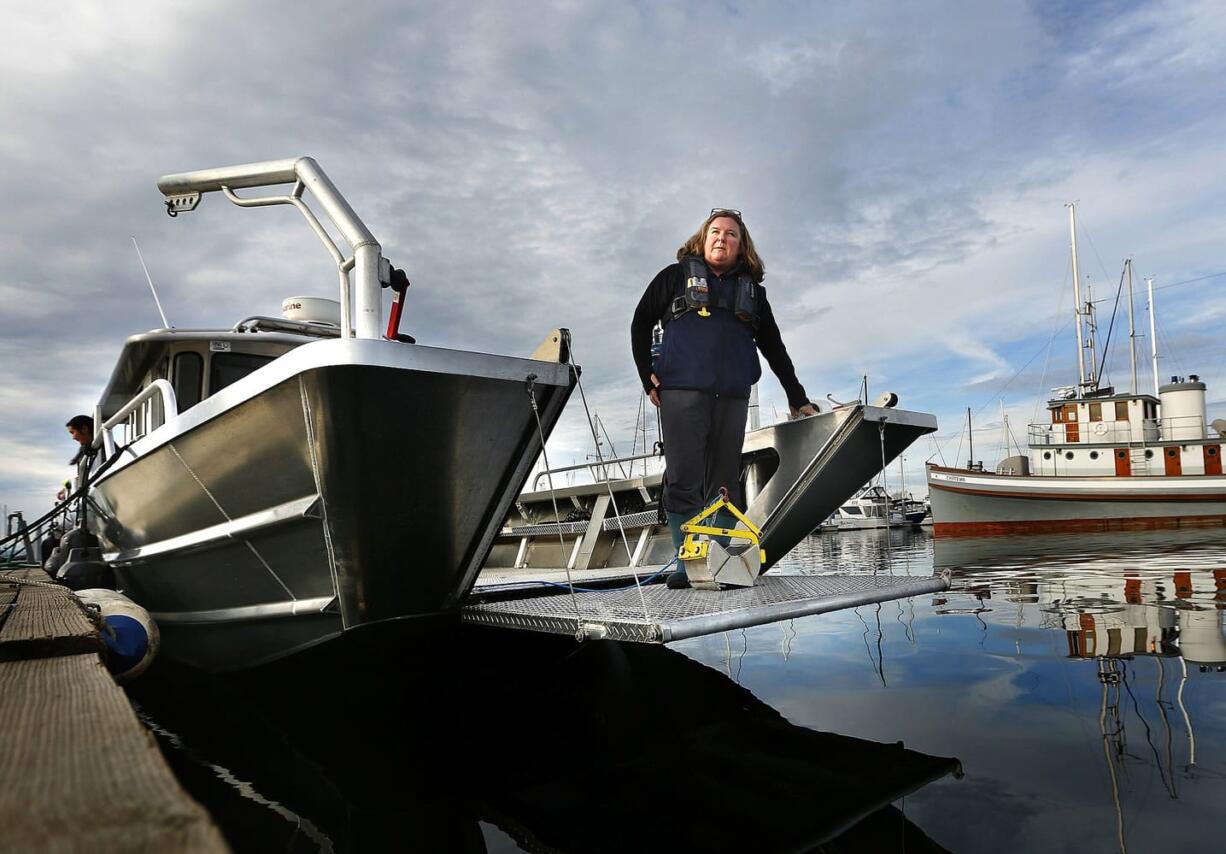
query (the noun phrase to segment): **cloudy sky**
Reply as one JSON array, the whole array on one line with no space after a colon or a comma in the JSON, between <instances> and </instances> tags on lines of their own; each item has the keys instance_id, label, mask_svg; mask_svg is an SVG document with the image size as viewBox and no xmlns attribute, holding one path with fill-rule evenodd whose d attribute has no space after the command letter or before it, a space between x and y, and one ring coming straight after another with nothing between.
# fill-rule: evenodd
<instances>
[{"instance_id":1,"label":"cloudy sky","mask_svg":"<svg viewBox=\"0 0 1226 854\"><path fill-rule=\"evenodd\" d=\"M91 411L125 336L161 325L129 238L137 236L173 326L229 326L247 314L274 313L288 294L335 295L330 259L291 209L241 211L210 195L193 215L166 218L154 181L169 172L307 154L316 157L413 283L405 328L427 344L527 355L552 326L571 327L587 391L619 450L628 452L640 395L628 348L628 319L644 287L713 205L741 208L768 267L766 283L789 349L812 399L854 397L864 373L873 391L897 390L903 406L938 414L945 458L953 462L966 406L978 411L976 456L994 460L1001 394L1020 438L1042 392L1072 381L1076 352L1070 326L1045 345L1072 314L1066 201L1079 200L1081 264L1108 323L1123 258L1133 256L1138 277L1156 277L1163 375L1200 372L1209 383L1210 417L1226 416L1226 275L1226 178L1222 169L1226 12L1217 2L783 3L361 3L129 3L6 4L0 39L0 502L33 514L47 507L74 449L62 426L71 414ZM549 447L556 466L590 453L580 407L574 406ZM1121 305L1109 378L1127 387L1126 316ZM907 455L908 481L916 485L936 443L924 440ZM765 419L786 406L773 377L761 385Z\"/></svg>"}]
</instances>

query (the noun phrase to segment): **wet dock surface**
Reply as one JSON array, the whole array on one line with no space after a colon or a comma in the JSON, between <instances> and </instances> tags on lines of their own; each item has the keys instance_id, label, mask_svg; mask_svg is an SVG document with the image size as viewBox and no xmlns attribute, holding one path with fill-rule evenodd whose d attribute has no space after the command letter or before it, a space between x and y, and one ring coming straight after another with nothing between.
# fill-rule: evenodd
<instances>
[{"instance_id":1,"label":"wet dock surface","mask_svg":"<svg viewBox=\"0 0 1226 854\"><path fill-rule=\"evenodd\" d=\"M0 571L0 848L13 851L100 852L227 851L226 843L204 809L183 792L150 733L138 720L124 691L116 685L98 655L103 646L96 628L67 588L53 586L39 568Z\"/></svg>"}]
</instances>

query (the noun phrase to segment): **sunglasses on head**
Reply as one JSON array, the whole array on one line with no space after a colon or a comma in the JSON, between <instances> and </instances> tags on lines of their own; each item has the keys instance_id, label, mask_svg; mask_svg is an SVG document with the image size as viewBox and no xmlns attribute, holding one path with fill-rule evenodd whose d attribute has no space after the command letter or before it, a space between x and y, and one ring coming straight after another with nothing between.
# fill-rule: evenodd
<instances>
[{"instance_id":1,"label":"sunglasses on head","mask_svg":"<svg viewBox=\"0 0 1226 854\"><path fill-rule=\"evenodd\" d=\"M714 217L722 215L726 215L734 218L740 221L742 217L742 214L740 210L724 208L712 208L709 217Z\"/></svg>"}]
</instances>

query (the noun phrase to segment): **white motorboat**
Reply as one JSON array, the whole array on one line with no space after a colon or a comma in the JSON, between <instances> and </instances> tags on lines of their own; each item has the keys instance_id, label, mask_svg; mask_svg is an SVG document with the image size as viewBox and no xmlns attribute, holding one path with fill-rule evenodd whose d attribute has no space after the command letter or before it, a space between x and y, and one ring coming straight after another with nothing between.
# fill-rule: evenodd
<instances>
[{"instance_id":1,"label":"white motorboat","mask_svg":"<svg viewBox=\"0 0 1226 854\"><path fill-rule=\"evenodd\" d=\"M241 207L287 204L298 208L331 253L340 282L339 311L325 319L303 299L287 300L292 318L256 316L224 329L160 329L128 338L97 408L95 437L110 461L90 485L90 522L124 592L152 613L162 631L164 655L210 670L240 669L271 661L369 625L458 612L577 379L564 331L554 331L531 359L420 346L398 330L407 280L384 259L380 245L313 159L303 157L166 176L157 182L172 216L194 209L204 193L219 192ZM329 238L304 198L307 191L348 244L346 255ZM239 190L283 184L293 185L286 195L257 198L238 196ZM388 328L382 326L382 290L395 292Z\"/></svg>"},{"instance_id":2,"label":"white motorboat","mask_svg":"<svg viewBox=\"0 0 1226 854\"><path fill-rule=\"evenodd\" d=\"M830 520L838 531L881 529L906 526L910 524L904 512L894 506L883 486L870 484L864 487L847 501L841 504Z\"/></svg>"}]
</instances>

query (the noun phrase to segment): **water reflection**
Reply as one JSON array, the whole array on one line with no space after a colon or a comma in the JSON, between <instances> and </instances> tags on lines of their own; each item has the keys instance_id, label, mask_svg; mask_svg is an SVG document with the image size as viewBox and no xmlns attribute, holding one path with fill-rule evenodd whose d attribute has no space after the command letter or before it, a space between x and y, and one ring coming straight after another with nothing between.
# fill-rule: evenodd
<instances>
[{"instance_id":1,"label":"water reflection","mask_svg":"<svg viewBox=\"0 0 1226 854\"><path fill-rule=\"evenodd\" d=\"M968 776L958 787L936 783L907 800L907 813L949 850L1170 850L1181 845L1216 851L1220 834L1214 821L1226 787L1226 677L1224 632L1226 536L1219 532L935 540L925 533L864 532L814 537L780 566L786 571L928 573L948 569L954 584L943 594L797 622L785 669L769 651L770 631L751 632L741 671L745 685L799 723L827 726L871 738L890 730L920 749L953 752L964 761ZM710 662L712 642L694 641L684 651Z\"/></svg>"},{"instance_id":2,"label":"water reflection","mask_svg":"<svg viewBox=\"0 0 1226 854\"><path fill-rule=\"evenodd\" d=\"M1048 536L1023 538L943 539L934 540L934 567L952 569L954 590L970 591L981 604L995 597L1011 603L1039 603L1044 626L1066 632L1070 656L1089 658L1143 655L1178 656L1203 668L1226 668L1226 638L1223 634L1223 613L1226 608L1226 560L1222 556L1223 540L1219 535L1194 535L1182 538L1149 533L1126 536Z\"/></svg>"},{"instance_id":3,"label":"water reflection","mask_svg":"<svg viewBox=\"0 0 1226 854\"><path fill-rule=\"evenodd\" d=\"M992 851L1113 851L1218 850L1220 805L1226 794L1226 574L1226 535L1203 531L934 541L926 532L868 531L811 537L780 563L779 570L804 573L863 572L922 575L949 569L954 583L943 593L695 639L662 649L485 630L383 639L309 659L289 678L218 683L166 673L133 689L148 718L164 730L163 744L186 785L214 812L238 850L641 851L659 850Z\"/></svg>"},{"instance_id":4,"label":"water reflection","mask_svg":"<svg viewBox=\"0 0 1226 854\"><path fill-rule=\"evenodd\" d=\"M222 681L165 669L135 695L191 789L214 811L236 850L354 851L405 848L468 851L515 849L538 851L938 851L919 826L891 804L936 779L961 772L958 761L908 750L899 743L881 743L795 726L725 675L666 648L598 642L578 646L569 639L476 629L454 634L447 667L421 661L402 666L368 661L355 671L331 654L270 680Z\"/></svg>"}]
</instances>

